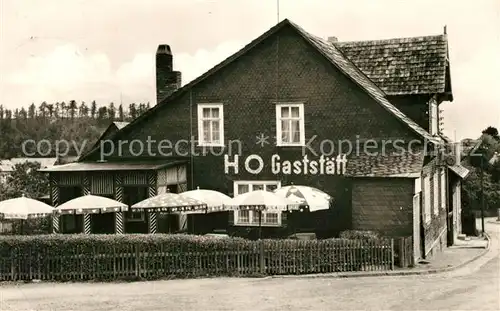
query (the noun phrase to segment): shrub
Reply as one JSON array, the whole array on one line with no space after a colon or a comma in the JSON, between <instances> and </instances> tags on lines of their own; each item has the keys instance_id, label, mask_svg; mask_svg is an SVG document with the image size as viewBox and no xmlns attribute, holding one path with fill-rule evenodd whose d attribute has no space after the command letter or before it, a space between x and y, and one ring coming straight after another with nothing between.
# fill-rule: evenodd
<instances>
[{"instance_id":1,"label":"shrub","mask_svg":"<svg viewBox=\"0 0 500 311\"><path fill-rule=\"evenodd\" d=\"M22 220L16 220L12 221L13 227L13 233L16 234L22 231L22 235L30 235L47 234L51 233L52 229L52 222L50 216L49 217L31 218L26 220L20 221Z\"/></svg>"},{"instance_id":2,"label":"shrub","mask_svg":"<svg viewBox=\"0 0 500 311\"><path fill-rule=\"evenodd\" d=\"M380 239L381 235L377 232L373 231L355 230L348 230L340 233L340 238L349 239L359 239L363 240L368 239Z\"/></svg>"}]
</instances>

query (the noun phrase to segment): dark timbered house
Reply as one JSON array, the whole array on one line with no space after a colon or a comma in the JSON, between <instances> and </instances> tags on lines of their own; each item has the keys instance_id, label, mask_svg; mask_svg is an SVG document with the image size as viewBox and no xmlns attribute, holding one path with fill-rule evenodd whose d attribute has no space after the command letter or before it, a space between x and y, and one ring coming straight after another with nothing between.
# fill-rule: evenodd
<instances>
[{"instance_id":1,"label":"dark timbered house","mask_svg":"<svg viewBox=\"0 0 500 311\"><path fill-rule=\"evenodd\" d=\"M348 229L378 231L389 236L412 236L416 258L424 257L454 241L460 207L460 182L468 173L444 148L446 141L441 134L439 104L452 100L447 34L410 38L354 42L339 42L333 37L324 40L309 33L289 20L284 20L231 56L190 83L180 88L180 73L173 71L171 48L162 44L156 54L158 104L113 134L87 154L77 162L50 169L52 202L58 204L87 192L112 197L130 204L165 191L179 192L197 187L216 190L232 195L259 189L270 190L289 184L313 186L330 194L334 199L330 209L317 214L311 228L324 236L331 236ZM222 216L205 215L195 221L207 231L221 227L242 234L257 225L252 211L226 213ZM263 216L267 236L287 234L287 213L270 213ZM125 229L147 232L147 216L129 214L125 217ZM186 216L178 216L177 226L181 231L186 225ZM117 220L121 232L123 214ZM148 226L153 233L160 228Z\"/></svg>"}]
</instances>

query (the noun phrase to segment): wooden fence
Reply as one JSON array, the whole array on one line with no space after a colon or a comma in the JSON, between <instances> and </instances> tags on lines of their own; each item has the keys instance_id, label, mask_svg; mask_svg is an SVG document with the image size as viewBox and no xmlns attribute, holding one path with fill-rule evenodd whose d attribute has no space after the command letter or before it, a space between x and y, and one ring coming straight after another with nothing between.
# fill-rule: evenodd
<instances>
[{"instance_id":1,"label":"wooden fence","mask_svg":"<svg viewBox=\"0 0 500 311\"><path fill-rule=\"evenodd\" d=\"M395 239L394 252L395 259L395 263L398 267L403 268L411 267L415 265L413 251L413 239L412 235L407 237L400 237Z\"/></svg>"},{"instance_id":2,"label":"wooden fence","mask_svg":"<svg viewBox=\"0 0 500 311\"><path fill-rule=\"evenodd\" d=\"M102 280L127 279L147 279L214 276L246 276L323 273L359 271L392 270L394 266L394 240L390 239L365 241L358 240L332 239L311 241L275 240L251 241L242 245L237 245L231 250L220 250L205 247L204 251L192 245L178 252L169 251L162 244L156 245L126 244L81 246L77 245L65 248L65 252L58 252L53 249L38 247L37 253L29 246L25 246L20 249L14 248L9 250L9 256L0 256L0 280L6 281L21 280L88 280L95 279ZM2 253L7 254L4 249Z\"/></svg>"}]
</instances>

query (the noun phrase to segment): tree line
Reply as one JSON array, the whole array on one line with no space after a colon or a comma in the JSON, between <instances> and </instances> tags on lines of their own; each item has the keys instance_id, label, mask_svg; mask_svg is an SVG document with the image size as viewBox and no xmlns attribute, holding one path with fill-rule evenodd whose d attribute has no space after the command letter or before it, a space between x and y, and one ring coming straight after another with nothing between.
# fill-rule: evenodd
<instances>
[{"instance_id":1,"label":"tree line","mask_svg":"<svg viewBox=\"0 0 500 311\"><path fill-rule=\"evenodd\" d=\"M485 208L494 210L500 206L500 159L497 154L500 154L500 136L498 131L495 127L489 126L482 133L477 143L477 147L473 152L469 153L463 163L471 172L464 181L462 187L462 208L465 210L480 210L481 206L481 194L483 189ZM481 187L481 171L483 174L483 184Z\"/></svg>"},{"instance_id":2,"label":"tree line","mask_svg":"<svg viewBox=\"0 0 500 311\"><path fill-rule=\"evenodd\" d=\"M43 102L38 105L32 104L28 107L23 107L13 110L7 109L0 104L0 159L6 159L18 157L55 157L57 152L55 148L46 144L34 145L38 142L48 141L54 144L58 141L64 140L72 144L66 154L70 156L76 156L81 147L84 152L89 150L112 121L122 121L129 122L151 108L149 103L132 103L125 108L122 104L118 105L111 103L100 106L93 100L88 106L85 102L78 103L72 99L72 101L51 103ZM27 148L29 140L29 150Z\"/></svg>"},{"instance_id":3,"label":"tree line","mask_svg":"<svg viewBox=\"0 0 500 311\"><path fill-rule=\"evenodd\" d=\"M35 119L64 119L87 118L101 120L126 121L134 119L141 114L151 108L149 103L129 104L125 109L122 104L116 105L112 102L105 106L98 106L94 100L89 105L83 101L79 104L74 99L66 103L65 101L53 103L42 102L38 106L33 103L27 108L23 107L12 110L4 108L3 105L0 105L0 120L10 120L14 119L18 120Z\"/></svg>"}]
</instances>

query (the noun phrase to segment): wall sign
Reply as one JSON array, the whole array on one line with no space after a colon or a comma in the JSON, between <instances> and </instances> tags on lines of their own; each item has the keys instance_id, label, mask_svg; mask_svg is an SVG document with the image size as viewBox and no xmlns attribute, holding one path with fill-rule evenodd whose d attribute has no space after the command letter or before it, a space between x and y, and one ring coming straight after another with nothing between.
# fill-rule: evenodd
<instances>
[{"instance_id":1,"label":"wall sign","mask_svg":"<svg viewBox=\"0 0 500 311\"><path fill-rule=\"evenodd\" d=\"M281 157L277 154L273 154L269 162L271 165L271 170L273 174L296 175L344 175L346 170L347 158L346 154L333 157L325 157L323 155L316 159L309 159L307 155L304 155L302 159L293 161L287 160L281 160ZM263 158L255 153L245 158L244 163L244 169L249 173L256 175L260 174L265 166ZM231 161L227 153L224 157L224 170L225 174L230 174L230 168L232 174L239 174L239 155L235 155Z\"/></svg>"}]
</instances>

